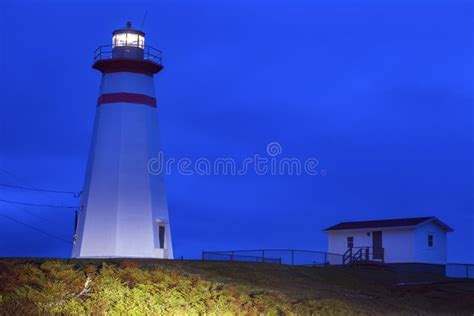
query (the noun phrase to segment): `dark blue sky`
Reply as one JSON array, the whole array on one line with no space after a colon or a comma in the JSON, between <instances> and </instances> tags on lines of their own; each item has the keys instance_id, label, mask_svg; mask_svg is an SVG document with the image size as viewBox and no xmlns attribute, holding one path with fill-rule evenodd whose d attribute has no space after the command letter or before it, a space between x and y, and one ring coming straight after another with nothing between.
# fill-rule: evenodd
<instances>
[{"instance_id":1,"label":"dark blue sky","mask_svg":"<svg viewBox=\"0 0 474 316\"><path fill-rule=\"evenodd\" d=\"M112 31L130 20L139 25L147 9L148 15L144 28L147 43L163 50L165 70L156 77L163 150L168 157L231 157L241 160L256 153L264 154L267 143L275 140L283 146L283 155L300 158L317 157L327 176L183 176L175 173L167 177L168 197L176 256L197 257L202 249L279 248L326 249L326 239L321 229L341 221L435 215L455 229L449 238L449 262L474 262L473 137L473 9L470 1L371 0L297 1L153 1L146 2L80 1L2 1L0 5L0 77L1 95L0 182L78 191L82 187L101 74L91 69L93 51L98 45L110 43ZM0 256L70 256L70 246L0 217ZM13 206L0 202L0 212L70 240L75 216L71 210ZM41 203L78 204L73 198L51 194L35 194L0 188L0 198Z\"/></svg>"}]
</instances>

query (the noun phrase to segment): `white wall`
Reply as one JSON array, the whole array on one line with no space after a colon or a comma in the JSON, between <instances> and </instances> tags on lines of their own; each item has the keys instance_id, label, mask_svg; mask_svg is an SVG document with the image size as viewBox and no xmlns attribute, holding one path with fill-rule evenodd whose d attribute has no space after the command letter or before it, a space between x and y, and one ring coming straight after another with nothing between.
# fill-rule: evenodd
<instances>
[{"instance_id":1,"label":"white wall","mask_svg":"<svg viewBox=\"0 0 474 316\"><path fill-rule=\"evenodd\" d=\"M426 263L441 264L446 264L447 260L447 233L443 229L433 222L427 222L417 227L415 235L415 250L416 256L415 258L416 262ZM428 235L433 235L433 247L428 247Z\"/></svg>"},{"instance_id":2,"label":"white wall","mask_svg":"<svg viewBox=\"0 0 474 316\"><path fill-rule=\"evenodd\" d=\"M385 262L390 263L400 263L415 262L414 246L415 232L414 228L406 228L404 229L398 229L382 230L382 246L384 249L385 258Z\"/></svg>"},{"instance_id":3,"label":"white wall","mask_svg":"<svg viewBox=\"0 0 474 316\"><path fill-rule=\"evenodd\" d=\"M148 169L149 158L156 158L160 152L157 108L141 104L122 102L98 105L96 115L82 202L83 207L79 213L78 236L73 248L73 257L128 257L173 258L172 245L163 175L151 175ZM154 98L154 86L153 77L141 74L127 73L112 73L103 75L100 94L120 92L142 94ZM165 224L165 249L160 249L158 239L158 222Z\"/></svg>"},{"instance_id":4,"label":"white wall","mask_svg":"<svg viewBox=\"0 0 474 316\"><path fill-rule=\"evenodd\" d=\"M347 237L351 235L354 239L354 247L372 247L372 231L382 231L382 246L385 252L385 262L391 263L406 262L414 262L414 229L404 228L399 229L395 228L390 229L371 229L344 231L332 231L328 232L328 252L332 253L343 254L347 251ZM368 236L367 232L370 232L370 236Z\"/></svg>"},{"instance_id":5,"label":"white wall","mask_svg":"<svg viewBox=\"0 0 474 316\"><path fill-rule=\"evenodd\" d=\"M367 236L367 232L370 232L370 230L354 230L352 231L332 231L328 232L328 253L344 254L347 250L347 237L351 235L354 239L354 247L362 247L366 246L371 247L372 245L372 236Z\"/></svg>"},{"instance_id":6,"label":"white wall","mask_svg":"<svg viewBox=\"0 0 474 316\"><path fill-rule=\"evenodd\" d=\"M354 247L361 247L368 246L368 247L372 246L372 237L367 235L368 230L356 230L352 231L332 231L328 232L328 253L343 254L347 251L347 237L351 235L354 239ZM332 257L330 256L328 260L330 264L342 264L340 258Z\"/></svg>"}]
</instances>

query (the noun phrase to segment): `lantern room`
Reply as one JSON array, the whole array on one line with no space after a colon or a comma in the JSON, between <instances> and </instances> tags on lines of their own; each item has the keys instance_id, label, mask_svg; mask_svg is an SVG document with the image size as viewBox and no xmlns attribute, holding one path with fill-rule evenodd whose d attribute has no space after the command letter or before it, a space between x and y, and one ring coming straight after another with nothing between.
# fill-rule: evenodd
<instances>
[{"instance_id":1,"label":"lantern room","mask_svg":"<svg viewBox=\"0 0 474 316\"><path fill-rule=\"evenodd\" d=\"M162 52L145 44L145 33L140 30L132 28L131 22L127 22L126 27L115 30L112 34L112 44L99 46L94 53L94 61L93 68L105 73L119 70L122 71L143 72L152 75L158 72L163 68L162 63Z\"/></svg>"},{"instance_id":2,"label":"lantern room","mask_svg":"<svg viewBox=\"0 0 474 316\"><path fill-rule=\"evenodd\" d=\"M131 22L127 22L126 27L127 28L115 30L112 34L112 58L122 58L143 59L144 55L145 41L145 33L139 30L133 29Z\"/></svg>"}]
</instances>

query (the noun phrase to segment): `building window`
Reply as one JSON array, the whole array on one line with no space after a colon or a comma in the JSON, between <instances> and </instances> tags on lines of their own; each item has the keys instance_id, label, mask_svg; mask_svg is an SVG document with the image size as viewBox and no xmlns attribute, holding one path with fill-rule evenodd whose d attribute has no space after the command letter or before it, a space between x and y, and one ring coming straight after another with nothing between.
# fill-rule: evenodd
<instances>
[{"instance_id":1,"label":"building window","mask_svg":"<svg viewBox=\"0 0 474 316\"><path fill-rule=\"evenodd\" d=\"M349 248L353 248L354 245L353 238L354 237L351 236L347 237L347 247Z\"/></svg>"},{"instance_id":2,"label":"building window","mask_svg":"<svg viewBox=\"0 0 474 316\"><path fill-rule=\"evenodd\" d=\"M164 249L165 239L165 226L163 225L159 225L159 243L160 249Z\"/></svg>"},{"instance_id":3,"label":"building window","mask_svg":"<svg viewBox=\"0 0 474 316\"><path fill-rule=\"evenodd\" d=\"M433 235L429 234L431 235L428 235L428 247L433 247Z\"/></svg>"}]
</instances>

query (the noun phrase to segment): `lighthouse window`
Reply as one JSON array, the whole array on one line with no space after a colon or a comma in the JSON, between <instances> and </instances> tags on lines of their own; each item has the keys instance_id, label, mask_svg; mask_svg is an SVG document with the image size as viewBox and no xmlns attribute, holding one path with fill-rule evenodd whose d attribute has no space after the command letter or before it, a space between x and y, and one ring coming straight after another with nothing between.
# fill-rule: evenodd
<instances>
[{"instance_id":1,"label":"lighthouse window","mask_svg":"<svg viewBox=\"0 0 474 316\"><path fill-rule=\"evenodd\" d=\"M164 249L165 237L165 226L163 225L159 225L159 243L160 249Z\"/></svg>"},{"instance_id":2,"label":"lighthouse window","mask_svg":"<svg viewBox=\"0 0 474 316\"><path fill-rule=\"evenodd\" d=\"M120 46L132 46L142 48L144 48L144 38L142 35L131 33L121 33L113 36L113 47Z\"/></svg>"}]
</instances>

